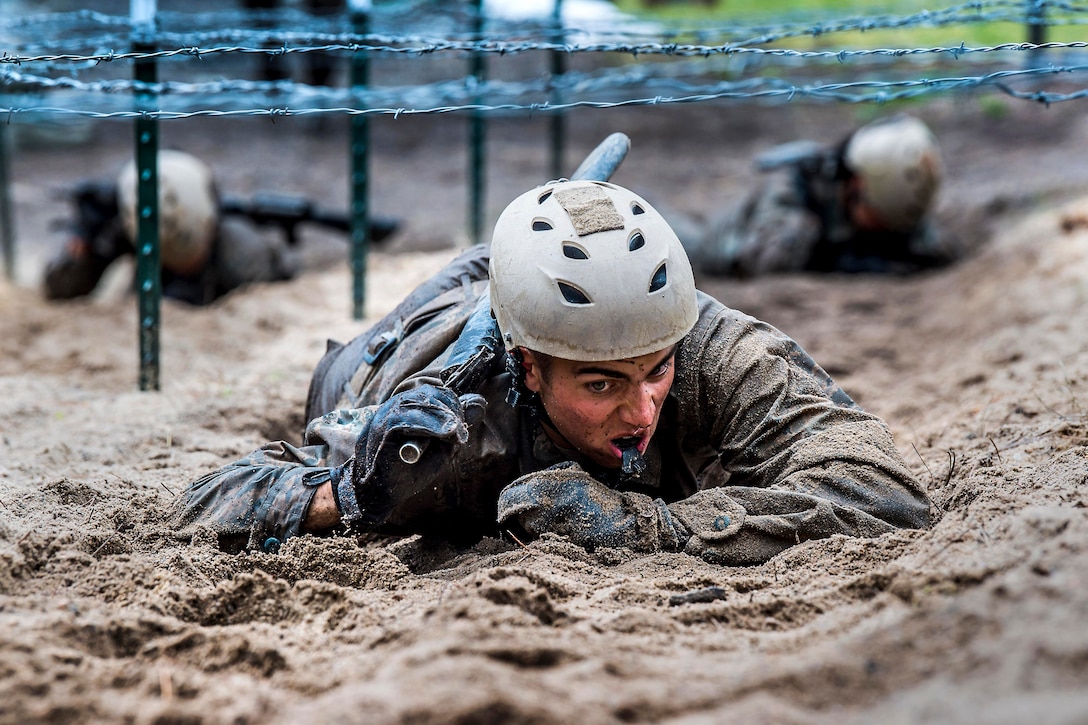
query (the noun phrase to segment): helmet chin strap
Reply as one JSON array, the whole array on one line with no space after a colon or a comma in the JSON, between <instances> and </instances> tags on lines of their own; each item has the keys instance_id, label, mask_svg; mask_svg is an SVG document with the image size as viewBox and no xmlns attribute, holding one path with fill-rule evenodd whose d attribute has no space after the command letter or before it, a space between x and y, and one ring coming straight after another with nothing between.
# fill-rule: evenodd
<instances>
[{"instance_id":1,"label":"helmet chin strap","mask_svg":"<svg viewBox=\"0 0 1088 725\"><path fill-rule=\"evenodd\" d=\"M525 407L539 420L547 426L558 433L558 429L551 420L538 393L529 390L525 384L525 370L523 365L524 357L519 347L507 351L506 358L506 370L512 379L506 398L507 403L513 407Z\"/></svg>"},{"instance_id":2,"label":"helmet chin strap","mask_svg":"<svg viewBox=\"0 0 1088 725\"><path fill-rule=\"evenodd\" d=\"M513 407L525 407L534 408L539 407L539 401L533 401L535 394L525 386L525 371L523 366L524 358L519 348L507 349L505 363L506 371L510 375L511 383L506 398L507 403Z\"/></svg>"}]
</instances>

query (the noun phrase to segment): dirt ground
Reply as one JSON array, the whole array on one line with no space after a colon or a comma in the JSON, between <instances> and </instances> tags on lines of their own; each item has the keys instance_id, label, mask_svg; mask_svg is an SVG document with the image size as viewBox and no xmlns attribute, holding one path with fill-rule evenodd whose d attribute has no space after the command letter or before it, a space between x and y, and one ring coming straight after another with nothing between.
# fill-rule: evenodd
<instances>
[{"instance_id":1,"label":"dirt ground","mask_svg":"<svg viewBox=\"0 0 1088 725\"><path fill-rule=\"evenodd\" d=\"M137 391L136 313L123 270L93 299L51 306L36 293L42 263L63 241L55 192L82 176L110 175L132 151L131 127L121 121L63 128L51 137L19 129L11 160L19 251L18 283L0 289L0 722L715 723L1088 723L1088 331L1083 324L1088 284L1088 126L1081 101L1044 106L959 97L913 108L941 136L948 169L940 206L941 221L975 251L956 268L909 279L783 276L746 282L700 281L705 290L793 335L862 405L888 420L904 458L932 496L938 520L929 531L806 542L755 568L720 568L683 555L636 556L622 550L585 551L555 537L521 548L488 539L466 552L423 539L296 538L276 553L220 553L209 540L176 541L162 519L172 499L187 483L273 439L298 440L309 374L329 339L351 339L451 257L465 240L467 127L460 117L380 119L374 123L374 210L402 218L399 236L370 257L366 322L350 320L350 281L341 240L309 229L304 240L312 269L293 282L245 289L206 309L164 305L161 392ZM773 144L804 136L831 141L881 108L790 106L677 106L572 114L568 166L612 130L628 132L634 148L615 179L674 210L707 215L749 184L751 156ZM163 144L195 152L212 163L225 191L244 195L260 189L305 194L337 208L347 204L346 119L322 122L213 119L162 123ZM496 120L489 126L488 223L509 199L547 178L547 128L540 118ZM712 586L726 590L724 600L672 605L670 597Z\"/></svg>"}]
</instances>

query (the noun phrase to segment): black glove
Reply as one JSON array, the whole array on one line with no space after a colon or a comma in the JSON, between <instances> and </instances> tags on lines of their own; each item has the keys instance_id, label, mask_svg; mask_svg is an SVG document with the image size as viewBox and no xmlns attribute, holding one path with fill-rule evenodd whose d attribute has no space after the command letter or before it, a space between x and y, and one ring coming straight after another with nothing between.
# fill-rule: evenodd
<instances>
[{"instance_id":1,"label":"black glove","mask_svg":"<svg viewBox=\"0 0 1088 725\"><path fill-rule=\"evenodd\" d=\"M640 493L616 491L595 480L577 464L565 463L520 478L503 489L498 499L498 522L505 530L518 529L532 538L546 532L567 536L572 542L590 549L601 547L624 547L638 552L679 551L705 557L738 531L744 521L744 509L718 488L701 491L686 499L669 505Z\"/></svg>"},{"instance_id":2,"label":"black glove","mask_svg":"<svg viewBox=\"0 0 1088 725\"><path fill-rule=\"evenodd\" d=\"M430 385L423 385L394 396L378 407L355 447L355 456L346 465L336 487L337 501L344 524L366 529L382 526L390 530L411 528L411 524L441 505L445 490L443 483L456 482L452 449L468 441L469 427L481 419L487 403L482 396L475 394L459 396L447 388ZM400 449L407 442L413 443L423 452L416 462L408 463L401 459Z\"/></svg>"},{"instance_id":3,"label":"black glove","mask_svg":"<svg viewBox=\"0 0 1088 725\"><path fill-rule=\"evenodd\" d=\"M46 298L50 300L72 299L90 294L96 287L112 260L88 254L77 258L66 253L55 258L48 263L43 278L43 289Z\"/></svg>"}]
</instances>

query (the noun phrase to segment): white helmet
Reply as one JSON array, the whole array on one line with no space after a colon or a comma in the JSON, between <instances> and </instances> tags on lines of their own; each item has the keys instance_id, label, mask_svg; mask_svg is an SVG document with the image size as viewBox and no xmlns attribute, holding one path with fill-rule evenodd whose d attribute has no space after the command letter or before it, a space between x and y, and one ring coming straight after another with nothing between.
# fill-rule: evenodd
<instances>
[{"instance_id":1,"label":"white helmet","mask_svg":"<svg viewBox=\"0 0 1088 725\"><path fill-rule=\"evenodd\" d=\"M160 260L163 268L179 274L194 274L202 269L211 253L217 226L218 201L211 170L204 162L189 154L180 151L162 150L158 156ZM124 166L117 180L119 209L124 230L129 239L135 243L137 232L136 201L137 191L136 163L132 160Z\"/></svg>"},{"instance_id":2,"label":"white helmet","mask_svg":"<svg viewBox=\"0 0 1088 725\"><path fill-rule=\"evenodd\" d=\"M633 358L661 350L681 340L698 320L698 306L692 270L679 239L662 216L640 197L622 187L599 181L559 181L534 189L511 202L496 223L490 257L490 303L508 350L519 346L567 360L600 361Z\"/></svg>"},{"instance_id":3,"label":"white helmet","mask_svg":"<svg viewBox=\"0 0 1088 725\"><path fill-rule=\"evenodd\" d=\"M880 217L883 222L892 229L908 231L918 224L925 215L939 186L942 170L941 154L935 137L924 123L912 116L900 115L859 128L851 137L846 146L844 158L847 167L862 180L861 197Z\"/></svg>"}]
</instances>

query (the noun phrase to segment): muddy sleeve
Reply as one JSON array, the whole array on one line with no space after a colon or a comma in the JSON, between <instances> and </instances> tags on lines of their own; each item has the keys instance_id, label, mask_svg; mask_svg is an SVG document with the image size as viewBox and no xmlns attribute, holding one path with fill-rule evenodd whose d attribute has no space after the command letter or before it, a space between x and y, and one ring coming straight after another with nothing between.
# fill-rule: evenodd
<instances>
[{"instance_id":1,"label":"muddy sleeve","mask_svg":"<svg viewBox=\"0 0 1088 725\"><path fill-rule=\"evenodd\" d=\"M717 496L726 495L739 506L727 526L728 536L713 527L719 513L700 518L696 506L679 516L695 534L693 548L707 544L699 553L709 559L732 564L757 563L798 542L840 534L870 538L898 528L923 528L930 524L930 504L922 488L906 467L883 420L860 409L794 341L768 325L727 310L700 331L707 335L698 348L699 361L691 380L700 390L700 409L695 412L729 479Z\"/></svg>"},{"instance_id":2,"label":"muddy sleeve","mask_svg":"<svg viewBox=\"0 0 1088 725\"><path fill-rule=\"evenodd\" d=\"M283 441L269 443L245 457L193 482L175 501L172 525L184 534L190 534L200 527L212 528L219 536L221 543L230 548L266 548L299 533L318 486L331 480L335 486L373 412L369 409L335 411L312 421L307 428L303 447L297 447Z\"/></svg>"},{"instance_id":3,"label":"muddy sleeve","mask_svg":"<svg viewBox=\"0 0 1088 725\"><path fill-rule=\"evenodd\" d=\"M338 474L339 469L323 465L326 453L324 446L298 448L282 442L268 444L247 456L193 482L175 501L172 524L183 534L191 534L200 528L209 528L218 533L220 544L227 548L270 549L287 538L298 534L317 488Z\"/></svg>"}]
</instances>

